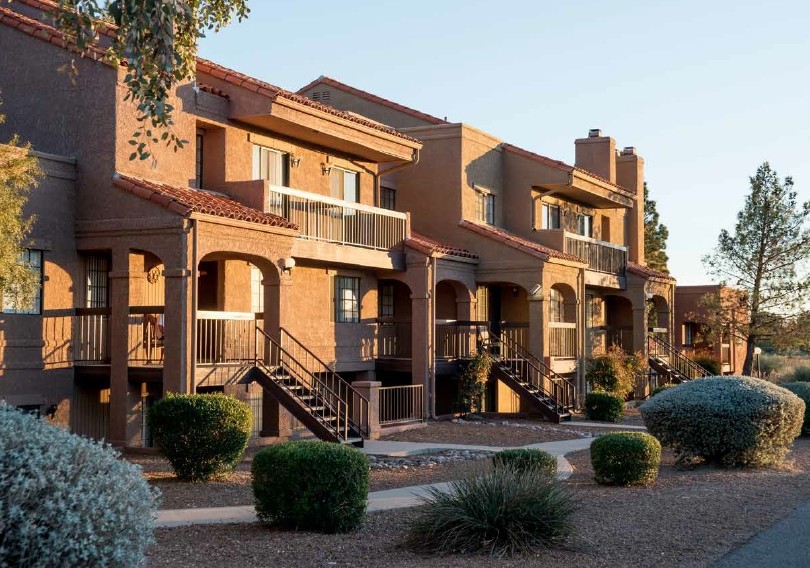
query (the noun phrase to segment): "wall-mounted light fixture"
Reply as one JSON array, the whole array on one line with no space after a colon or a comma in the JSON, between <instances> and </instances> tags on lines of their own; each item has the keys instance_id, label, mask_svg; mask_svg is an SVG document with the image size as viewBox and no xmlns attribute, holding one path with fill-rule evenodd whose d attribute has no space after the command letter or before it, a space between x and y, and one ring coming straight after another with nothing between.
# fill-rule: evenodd
<instances>
[{"instance_id":1,"label":"wall-mounted light fixture","mask_svg":"<svg viewBox=\"0 0 810 568\"><path fill-rule=\"evenodd\" d=\"M536 284L530 289L529 294L530 296L534 296L538 294L542 289L542 287L540 284Z\"/></svg>"},{"instance_id":2,"label":"wall-mounted light fixture","mask_svg":"<svg viewBox=\"0 0 810 568\"><path fill-rule=\"evenodd\" d=\"M301 158L302 157L295 154L291 154L289 155L289 159L290 167L293 168L297 168L300 164Z\"/></svg>"},{"instance_id":3,"label":"wall-mounted light fixture","mask_svg":"<svg viewBox=\"0 0 810 568\"><path fill-rule=\"evenodd\" d=\"M323 175L329 175L331 171L331 165L324 163L321 164L322 168L322 171Z\"/></svg>"},{"instance_id":4,"label":"wall-mounted light fixture","mask_svg":"<svg viewBox=\"0 0 810 568\"><path fill-rule=\"evenodd\" d=\"M281 266L283 273L287 275L291 275L292 271L296 263L293 257L286 257L281 260Z\"/></svg>"}]
</instances>

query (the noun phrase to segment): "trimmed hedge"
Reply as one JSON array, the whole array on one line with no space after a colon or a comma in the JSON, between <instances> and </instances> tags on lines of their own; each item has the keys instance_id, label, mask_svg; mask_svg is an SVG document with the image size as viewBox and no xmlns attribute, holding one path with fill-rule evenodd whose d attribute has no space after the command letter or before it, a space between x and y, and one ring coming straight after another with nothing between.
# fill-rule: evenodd
<instances>
[{"instance_id":1,"label":"trimmed hedge","mask_svg":"<svg viewBox=\"0 0 810 568\"><path fill-rule=\"evenodd\" d=\"M537 552L564 544L575 529L572 519L577 503L565 487L537 469L518 470L508 466L502 466L484 474L451 482L447 492L431 488L424 507L415 519L409 522L404 544L413 551L428 554L465 554L482 553L497 557Z\"/></svg>"},{"instance_id":2,"label":"trimmed hedge","mask_svg":"<svg viewBox=\"0 0 810 568\"><path fill-rule=\"evenodd\" d=\"M641 432L617 432L599 436L593 442L590 449L592 465L595 472L595 478L598 483L606 485L646 485L654 482L658 474L661 458L661 443L651 435Z\"/></svg>"},{"instance_id":3,"label":"trimmed hedge","mask_svg":"<svg viewBox=\"0 0 810 568\"><path fill-rule=\"evenodd\" d=\"M139 467L121 459L117 451L101 443L75 435L4 403L0 403L0 566L22 566L26 567L103 566L128 568L145 564L144 548L153 543L153 520L156 516L160 493L146 482Z\"/></svg>"},{"instance_id":4,"label":"trimmed hedge","mask_svg":"<svg viewBox=\"0 0 810 568\"><path fill-rule=\"evenodd\" d=\"M810 435L810 382L796 382L780 385L785 389L789 390L795 394L805 402L805 411L802 428L802 433L806 435Z\"/></svg>"},{"instance_id":5,"label":"trimmed hedge","mask_svg":"<svg viewBox=\"0 0 810 568\"><path fill-rule=\"evenodd\" d=\"M248 405L231 396L222 394L169 394L162 399L154 403L150 409L149 420L154 440L170 462L178 478L185 481L206 481L213 477L230 472L241 461L251 433L253 417Z\"/></svg>"},{"instance_id":6,"label":"trimmed hedge","mask_svg":"<svg viewBox=\"0 0 810 568\"><path fill-rule=\"evenodd\" d=\"M587 417L592 420L598 420L612 422L618 422L624 417L624 400L620 397L607 392L597 391L586 394L585 401L584 410Z\"/></svg>"},{"instance_id":7,"label":"trimmed hedge","mask_svg":"<svg viewBox=\"0 0 810 568\"><path fill-rule=\"evenodd\" d=\"M493 456L493 464L495 468L502 467L511 467L516 470L523 471L529 469L535 469L544 474L552 477L556 477L557 469L557 458L543 450L527 448L520 448L518 449L509 449L498 452Z\"/></svg>"},{"instance_id":8,"label":"trimmed hedge","mask_svg":"<svg viewBox=\"0 0 810 568\"><path fill-rule=\"evenodd\" d=\"M354 447L319 441L302 441L285 443L269 447L257 453L252 463L253 487L257 515L260 521L283 529L302 530L312 530L329 533L347 532L356 529L362 522L365 516L369 482L369 464L365 455Z\"/></svg>"},{"instance_id":9,"label":"trimmed hedge","mask_svg":"<svg viewBox=\"0 0 810 568\"><path fill-rule=\"evenodd\" d=\"M686 382L673 389L666 390L639 406L646 427L663 445L672 447L679 455L679 460L699 458L728 467L741 466L767 466L781 461L788 451L792 442L800 434L806 404L790 391L763 380L746 377L709 377Z\"/></svg>"},{"instance_id":10,"label":"trimmed hedge","mask_svg":"<svg viewBox=\"0 0 810 568\"><path fill-rule=\"evenodd\" d=\"M676 384L670 384L672 383L668 384L661 385L657 387L652 390L649 397L647 398L651 398L656 395L666 390L673 388L677 386Z\"/></svg>"}]
</instances>

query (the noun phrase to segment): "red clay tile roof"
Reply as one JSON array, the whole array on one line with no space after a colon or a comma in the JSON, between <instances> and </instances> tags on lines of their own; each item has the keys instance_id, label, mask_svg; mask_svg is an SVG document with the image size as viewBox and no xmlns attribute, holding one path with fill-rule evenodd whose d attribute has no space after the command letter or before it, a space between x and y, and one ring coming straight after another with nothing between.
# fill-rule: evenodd
<instances>
[{"instance_id":1,"label":"red clay tile roof","mask_svg":"<svg viewBox=\"0 0 810 568\"><path fill-rule=\"evenodd\" d=\"M412 137L380 123L358 115L339 110L335 108L312 100L308 98L238 72L205 59L197 57L197 72L207 74L248 90L264 95L270 98L280 97L314 108L318 110L407 140L413 142L420 142Z\"/></svg>"},{"instance_id":2,"label":"red clay tile roof","mask_svg":"<svg viewBox=\"0 0 810 568\"><path fill-rule=\"evenodd\" d=\"M75 43L64 38L61 31L46 23L28 17L5 7L0 2L0 23L36 38L70 51L95 60L105 60L107 51L97 46L89 46L82 52ZM47 11L56 8L55 4L38 0L16 0L35 8L39 8Z\"/></svg>"},{"instance_id":3,"label":"red clay tile roof","mask_svg":"<svg viewBox=\"0 0 810 568\"><path fill-rule=\"evenodd\" d=\"M503 243L507 245L542 259L555 258L586 264L586 261L576 256L556 250L533 241L518 236L505 230L493 226L463 219L459 223L460 226L484 236Z\"/></svg>"},{"instance_id":4,"label":"red clay tile roof","mask_svg":"<svg viewBox=\"0 0 810 568\"><path fill-rule=\"evenodd\" d=\"M272 98L281 97L318 110L409 141L419 143L417 139L380 123L336 109L267 83L198 57L197 62L197 72L205 73L246 89ZM44 22L24 16L0 4L0 23L10 26L30 35L71 51L78 52L76 45L64 40L60 31ZM58 9L58 4L41 0L15 0L22 3L49 13ZM95 45L85 49L84 55L91 56L95 59L102 59L106 54L105 50ZM114 37L116 26L109 24L100 28L101 34Z\"/></svg>"},{"instance_id":5,"label":"red clay tile roof","mask_svg":"<svg viewBox=\"0 0 810 568\"><path fill-rule=\"evenodd\" d=\"M145 180L122 174L116 173L112 181L116 186L137 196L156 203L182 216L187 216L193 212L288 229L298 229L296 225L281 217L263 212L246 206L236 201L226 197L195 189L173 186L160 182Z\"/></svg>"},{"instance_id":6,"label":"red clay tile roof","mask_svg":"<svg viewBox=\"0 0 810 568\"><path fill-rule=\"evenodd\" d=\"M209 93L226 99L230 99L230 95L220 89L204 83L197 83L197 88L201 91Z\"/></svg>"},{"instance_id":7,"label":"red clay tile roof","mask_svg":"<svg viewBox=\"0 0 810 568\"><path fill-rule=\"evenodd\" d=\"M448 121L439 118L403 105L341 82L327 76L321 76L307 85L298 90L297 93L301 94L318 84L326 84L369 101L398 111L413 117L423 120L432 124L449 124Z\"/></svg>"},{"instance_id":8,"label":"red clay tile roof","mask_svg":"<svg viewBox=\"0 0 810 568\"><path fill-rule=\"evenodd\" d=\"M669 274L632 262L627 262L627 271L645 277L650 277L664 279L673 281L677 280Z\"/></svg>"},{"instance_id":9,"label":"red clay tile roof","mask_svg":"<svg viewBox=\"0 0 810 568\"><path fill-rule=\"evenodd\" d=\"M444 243L418 233L411 232L410 238L406 239L405 244L428 255L437 254L442 254L471 259L478 260L479 256L465 249Z\"/></svg>"},{"instance_id":10,"label":"red clay tile roof","mask_svg":"<svg viewBox=\"0 0 810 568\"><path fill-rule=\"evenodd\" d=\"M508 143L502 143L503 149L543 164L569 172L577 171L586 174L587 176L595 178L611 186L620 192L630 197L636 197L633 192L609 180L582 168L577 167L521 148Z\"/></svg>"}]
</instances>

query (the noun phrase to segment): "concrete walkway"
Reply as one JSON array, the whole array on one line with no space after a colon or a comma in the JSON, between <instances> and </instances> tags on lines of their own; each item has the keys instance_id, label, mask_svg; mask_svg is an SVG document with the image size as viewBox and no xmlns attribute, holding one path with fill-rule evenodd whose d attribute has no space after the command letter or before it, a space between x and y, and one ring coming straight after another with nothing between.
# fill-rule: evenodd
<instances>
[{"instance_id":1,"label":"concrete walkway","mask_svg":"<svg viewBox=\"0 0 810 568\"><path fill-rule=\"evenodd\" d=\"M740 567L753 568L763 568L777 566L781 568L805 568L810 566L810 501L794 510L789 516L757 534L744 545L730 553L713 565L713 568L736 568Z\"/></svg>"},{"instance_id":2,"label":"concrete walkway","mask_svg":"<svg viewBox=\"0 0 810 568\"><path fill-rule=\"evenodd\" d=\"M601 428L619 429L626 430L642 430L646 431L646 427L644 426L615 423L582 421L561 422L561 425L594 428L598 429Z\"/></svg>"},{"instance_id":3,"label":"concrete walkway","mask_svg":"<svg viewBox=\"0 0 810 568\"><path fill-rule=\"evenodd\" d=\"M155 523L155 528L164 528L203 524L244 523L256 522L255 509L251 506L161 510ZM369 493L368 511L372 512L417 506L421 503L421 498L428 495L430 487L445 490L449 487L449 483L432 484L399 488ZM368 454L401 457L441 451L445 449L498 451L505 448L485 446L469 446L454 444L437 444L423 443L366 441L363 451ZM570 463L564 458L565 454L587 449L595 438L580 438L578 439L534 444L524 447L543 450L557 457L558 479L567 479L573 471Z\"/></svg>"}]
</instances>

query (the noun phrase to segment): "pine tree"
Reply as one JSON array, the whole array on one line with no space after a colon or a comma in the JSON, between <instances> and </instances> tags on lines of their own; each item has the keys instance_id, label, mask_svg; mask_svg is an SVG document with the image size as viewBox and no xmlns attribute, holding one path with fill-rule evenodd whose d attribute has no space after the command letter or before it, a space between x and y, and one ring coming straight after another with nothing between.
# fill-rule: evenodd
<instances>
[{"instance_id":1,"label":"pine tree","mask_svg":"<svg viewBox=\"0 0 810 568\"><path fill-rule=\"evenodd\" d=\"M810 229L806 226L810 212L810 202L799 204L790 176L782 182L767 162L758 167L756 175L750 178L751 190L742 209L738 214L734 234L722 229L715 250L704 258L704 262L711 275L744 291L746 320L740 327L740 332L747 341L747 350L742 374L751 374L754 349L758 340L767 338L796 316L805 307L810 295L810 283L802 272L802 264L810 255Z\"/></svg>"},{"instance_id":2,"label":"pine tree","mask_svg":"<svg viewBox=\"0 0 810 568\"><path fill-rule=\"evenodd\" d=\"M649 191L646 181L644 184L644 205L645 257L647 265L651 268L665 273L669 273L668 264L668 256L666 253L666 244L669 234L667 227L660 223L660 218L655 201L649 199Z\"/></svg>"}]
</instances>

